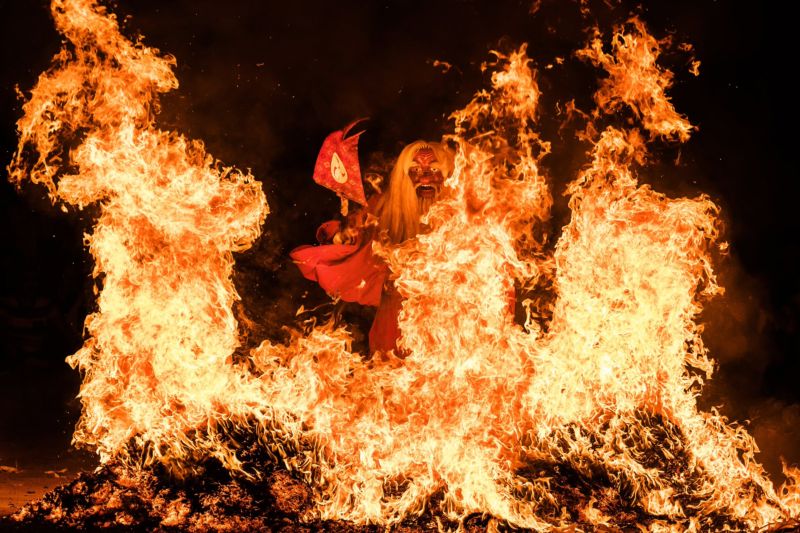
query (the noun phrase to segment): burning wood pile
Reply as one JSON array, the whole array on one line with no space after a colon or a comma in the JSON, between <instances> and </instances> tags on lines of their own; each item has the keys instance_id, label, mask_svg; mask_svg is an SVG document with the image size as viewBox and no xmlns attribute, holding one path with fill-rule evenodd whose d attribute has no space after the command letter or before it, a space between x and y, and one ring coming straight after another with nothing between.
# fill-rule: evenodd
<instances>
[{"instance_id":1,"label":"burning wood pile","mask_svg":"<svg viewBox=\"0 0 800 533\"><path fill-rule=\"evenodd\" d=\"M53 17L67 43L32 90L19 123L19 149L9 168L13 183L41 183L64 210L94 206L100 214L86 241L95 262L98 310L86 319L86 344L67 361L83 373L83 412L74 440L97 451L104 466L22 509L14 518L24 524L188 530L352 530L509 527L542 530L568 527L611 531L637 527L653 531L790 530L800 514L800 471L786 467L787 484L776 489L754 458L756 443L744 429L698 407L696 399L713 369L696 319L705 301L720 292L710 257L726 244L718 242L718 207L707 197L671 198L639 183L637 175L647 172L651 144L687 142L694 128L666 97L673 76L657 64L661 45L635 17L614 30L609 40L600 31L575 55L604 71L591 113L567 106L588 147L589 161L567 187L571 219L554 241L543 228L552 207L550 184L540 162L552 147L537 131L540 90L525 46L488 64L492 83L452 116L455 169L425 217L426 231L396 246L375 245L404 301L399 321L403 359L391 353L365 358L352 350L349 332L332 324L320 325L284 344L265 341L240 357L232 253L253 245L268 214L267 199L255 178L212 159L201 143L155 126L159 94L175 89L174 58L121 35L116 18L92 0L52 0ZM510 288L548 287L548 296L521 300L528 320L518 325L509 309Z\"/></svg>"},{"instance_id":2,"label":"burning wood pile","mask_svg":"<svg viewBox=\"0 0 800 533\"><path fill-rule=\"evenodd\" d=\"M23 525L45 529L56 525L86 530L127 527L151 531L379 531L384 528L336 520L321 521L313 517L312 488L281 467L263 472L258 480L233 476L217 460L208 460L201 466L203 474L179 481L163 468L133 469L111 462L97 472L83 474L73 482L24 507L12 518ZM554 498L541 503L540 513L548 521L554 523L567 521L580 529L603 531L625 531L638 528L654 530L685 527L686 520L665 514L649 512L636 502L634 484L625 481L625 473L611 469L607 463L588 456L580 469L568 464L549 462L529 463L516 472L520 479L531 481L548 479ZM678 429L664 419L640 413L641 426L652 433L651 447L638 446L642 464L666 473L676 501L685 509L701 509L703 501L697 490L706 481L702 473L692 470L690 458ZM484 531L488 528L508 529L507 523L477 512L457 520L448 519L441 511L443 492L433 494L421 515L406 518L395 527L396 531L455 529L461 526L466 531ZM714 510L696 521L700 531L746 531L751 529L747 522ZM241 444L240 458L256 467L275 463L258 442ZM759 530L766 532L791 532L800 528L800 522L791 519L771 524Z\"/></svg>"}]
</instances>

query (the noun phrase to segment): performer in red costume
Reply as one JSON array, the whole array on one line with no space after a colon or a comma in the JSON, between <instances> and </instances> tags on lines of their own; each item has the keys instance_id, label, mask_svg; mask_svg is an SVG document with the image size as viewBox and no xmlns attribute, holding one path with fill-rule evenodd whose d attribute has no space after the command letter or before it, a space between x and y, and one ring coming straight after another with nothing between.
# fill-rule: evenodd
<instances>
[{"instance_id":1,"label":"performer in red costume","mask_svg":"<svg viewBox=\"0 0 800 533\"><path fill-rule=\"evenodd\" d=\"M430 207L440 194L444 180L453 170L453 153L441 143L417 141L402 149L390 174L387 190L379 195L373 196L364 208L347 216L345 224L337 220L326 222L317 230L317 238L321 245L298 247L290 254L305 277L317 282L330 296L365 305L378 306L369 335L370 352L397 351L397 341L399 337L398 315L402 305L402 298L393 285L388 267L372 250L372 243L376 240L388 245L400 243L417 235L420 230L420 218ZM329 158L324 145L321 157L323 161L330 161L325 168L332 168L329 174L338 184L348 177L347 166L334 150ZM344 194L357 201L361 200L357 194ZM315 180L327 186L324 180L317 179L315 170ZM357 158L355 167L351 166L358 173Z\"/></svg>"}]
</instances>

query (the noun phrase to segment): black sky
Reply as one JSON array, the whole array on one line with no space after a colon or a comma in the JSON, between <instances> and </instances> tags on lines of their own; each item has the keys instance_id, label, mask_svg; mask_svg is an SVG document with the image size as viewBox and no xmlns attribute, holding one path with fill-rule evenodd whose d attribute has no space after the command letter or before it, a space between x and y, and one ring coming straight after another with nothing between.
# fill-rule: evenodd
<instances>
[{"instance_id":1,"label":"black sky","mask_svg":"<svg viewBox=\"0 0 800 533\"><path fill-rule=\"evenodd\" d=\"M588 108L598 72L570 56L586 39L584 28L597 21L604 30L638 12L658 38L673 33L676 42L691 42L702 64L699 78L687 73L688 54L667 52L663 64L677 73L671 94L677 108L700 128L686 147L663 147L664 162L641 178L666 193L695 195L705 191L722 207L731 254L719 267L730 294L711 305L703 318L709 322L707 341L721 365L719 384L709 391L707 402L727 401L731 415L764 426L779 428L774 446L795 461L800 460L800 438L790 426L800 421L800 330L800 256L795 138L797 98L788 77L797 67L792 19L775 4L706 0L614 5L597 2L588 18L581 17L577 2L545 1L535 15L529 15L531 1L496 2L471 0L302 2L290 1L127 0L112 4L128 35L144 34L145 43L177 57L180 89L164 98L159 124L205 141L211 154L227 163L250 169L263 183L272 211L261 244L239 260L239 282L255 293L244 300L251 314L276 318L300 301L285 300L286 287L299 283L285 260L287 249L311 240L314 226L337 211L337 200L310 182L316 153L325 135L358 117L372 117L362 143L363 155L383 151L391 157L405 141L438 137L448 129L447 114L463 105L486 81L479 68L491 49L510 50L526 42L544 92L542 128L558 153L545 161L558 201L554 228L567 221L561 191L585 160L585 146L556 136L555 104L573 98ZM0 403L8 408L0 417L0 442L67 438L78 409L74 397L79 379L62 361L81 343L83 318L92 307L90 261L81 243L92 213L64 215L44 202L40 191L28 189L19 195L5 182L0 185ZM43 0L0 0L0 161L7 165L16 146L14 123L22 111L14 87L29 90L61 43ZM567 58L563 67L544 69L557 56ZM447 73L432 63L438 59L454 65ZM680 165L672 163L680 150Z\"/></svg>"}]
</instances>

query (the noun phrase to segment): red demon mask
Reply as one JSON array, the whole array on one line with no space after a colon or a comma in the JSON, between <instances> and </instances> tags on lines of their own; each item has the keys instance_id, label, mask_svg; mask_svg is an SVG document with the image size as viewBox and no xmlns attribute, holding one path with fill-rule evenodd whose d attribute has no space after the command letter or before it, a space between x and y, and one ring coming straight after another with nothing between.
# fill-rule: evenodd
<instances>
[{"instance_id":1,"label":"red demon mask","mask_svg":"<svg viewBox=\"0 0 800 533\"><path fill-rule=\"evenodd\" d=\"M417 195L421 198L435 198L439 193L444 177L436 164L438 160L433 149L429 146L424 146L415 152L413 159L414 165L408 170L408 174L414 185Z\"/></svg>"}]
</instances>

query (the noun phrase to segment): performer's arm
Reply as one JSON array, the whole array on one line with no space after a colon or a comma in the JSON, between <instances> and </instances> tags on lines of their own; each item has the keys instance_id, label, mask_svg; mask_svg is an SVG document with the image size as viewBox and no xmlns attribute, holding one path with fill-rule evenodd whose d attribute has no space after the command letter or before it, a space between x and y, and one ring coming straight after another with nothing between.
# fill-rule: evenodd
<instances>
[{"instance_id":1,"label":"performer's arm","mask_svg":"<svg viewBox=\"0 0 800 533\"><path fill-rule=\"evenodd\" d=\"M330 244L334 242L335 235L340 232L342 228L342 223L338 220L330 220L319 226L316 233L316 237L319 244Z\"/></svg>"},{"instance_id":2,"label":"performer's arm","mask_svg":"<svg viewBox=\"0 0 800 533\"><path fill-rule=\"evenodd\" d=\"M318 229L316 235L317 239L320 244L355 244L359 239L361 232L365 229L367 213L365 209L358 209L348 214L344 221L336 220L331 220L322 224Z\"/></svg>"}]
</instances>

